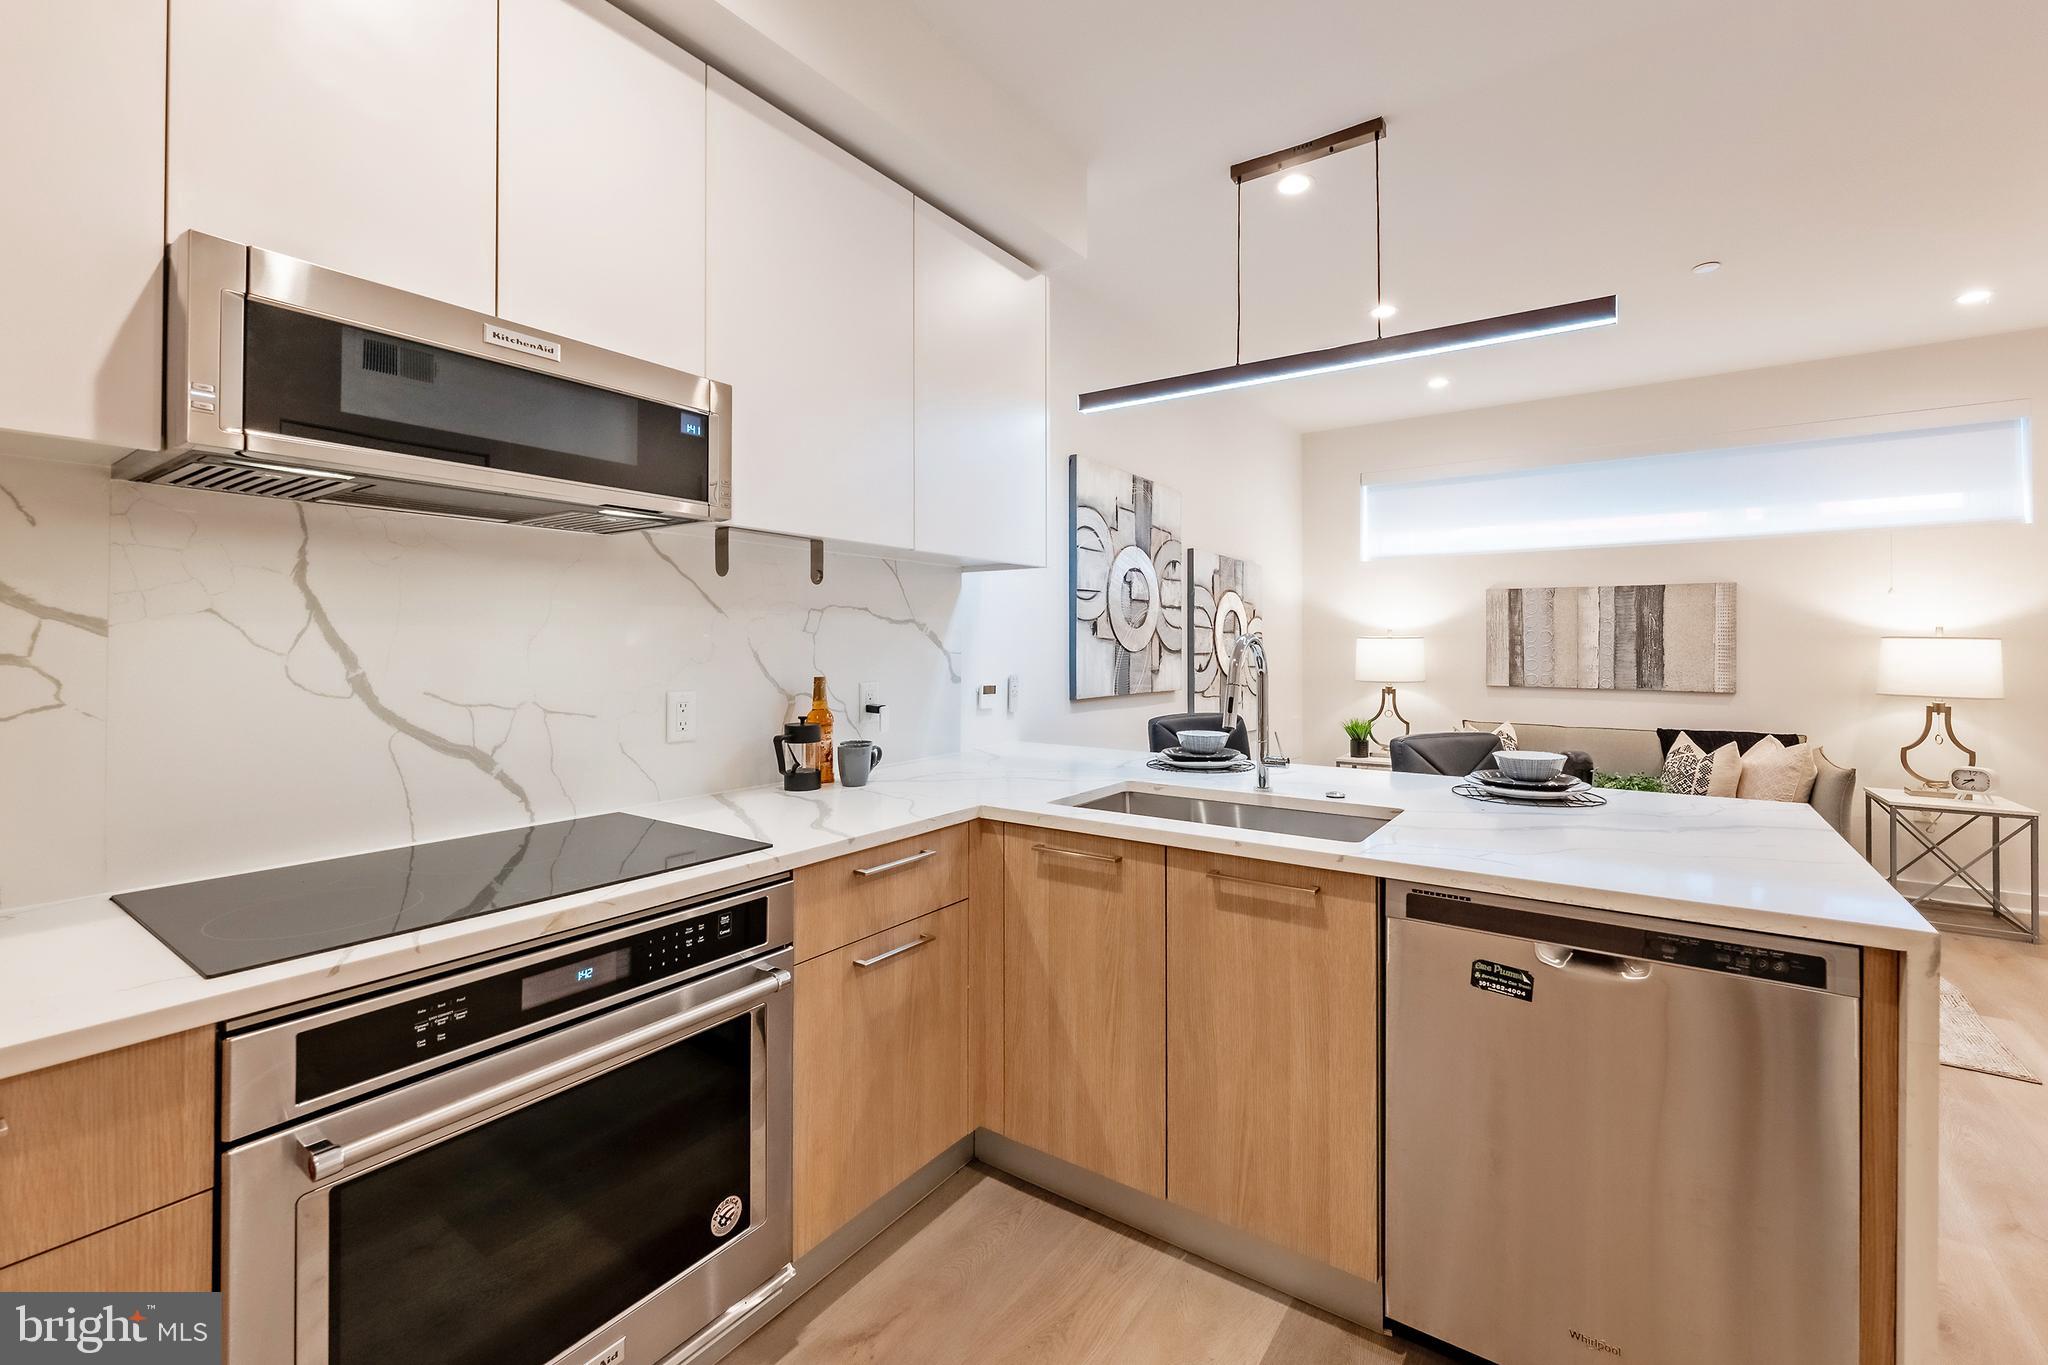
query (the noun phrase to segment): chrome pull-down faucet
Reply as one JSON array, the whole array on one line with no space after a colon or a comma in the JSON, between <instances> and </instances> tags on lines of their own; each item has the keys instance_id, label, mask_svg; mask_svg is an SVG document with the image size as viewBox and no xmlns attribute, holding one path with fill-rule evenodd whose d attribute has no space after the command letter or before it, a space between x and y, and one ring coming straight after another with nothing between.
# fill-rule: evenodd
<instances>
[{"instance_id":1,"label":"chrome pull-down faucet","mask_svg":"<svg viewBox=\"0 0 2048 1365\"><path fill-rule=\"evenodd\" d=\"M1233 731L1242 707L1247 664L1256 669L1258 710L1256 738L1257 789L1270 790L1268 767L1286 765L1288 759L1271 754L1269 742L1267 661L1261 634L1254 632L1239 636L1227 667L1227 679L1224 689L1224 731Z\"/></svg>"}]
</instances>

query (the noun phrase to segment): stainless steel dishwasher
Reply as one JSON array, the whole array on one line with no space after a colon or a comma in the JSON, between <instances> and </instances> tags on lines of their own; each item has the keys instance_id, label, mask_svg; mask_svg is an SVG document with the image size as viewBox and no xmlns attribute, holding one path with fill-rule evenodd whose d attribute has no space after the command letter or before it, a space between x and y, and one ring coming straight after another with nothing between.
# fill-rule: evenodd
<instances>
[{"instance_id":1,"label":"stainless steel dishwasher","mask_svg":"<svg viewBox=\"0 0 2048 1365\"><path fill-rule=\"evenodd\" d=\"M1729 1365L1852 1365L1857 1360L1860 956L1850 947L1387 882L1385 1076L1385 1313L1391 1321L1504 1365Z\"/></svg>"}]
</instances>

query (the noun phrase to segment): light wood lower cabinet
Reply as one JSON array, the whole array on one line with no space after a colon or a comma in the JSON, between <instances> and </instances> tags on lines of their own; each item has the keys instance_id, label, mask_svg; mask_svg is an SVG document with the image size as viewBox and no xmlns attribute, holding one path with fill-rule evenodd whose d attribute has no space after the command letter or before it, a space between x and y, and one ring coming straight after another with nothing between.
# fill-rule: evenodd
<instances>
[{"instance_id":1,"label":"light wood lower cabinet","mask_svg":"<svg viewBox=\"0 0 2048 1365\"><path fill-rule=\"evenodd\" d=\"M794 947L799 961L830 951L968 897L973 824L961 824L797 869L793 877L797 912Z\"/></svg>"},{"instance_id":2,"label":"light wood lower cabinet","mask_svg":"<svg viewBox=\"0 0 2048 1365\"><path fill-rule=\"evenodd\" d=\"M1014 826L1005 834L1004 1132L1019 1142L1157 1197L1166 1193L1165 940L1164 850L1155 846Z\"/></svg>"},{"instance_id":3,"label":"light wood lower cabinet","mask_svg":"<svg viewBox=\"0 0 2048 1365\"><path fill-rule=\"evenodd\" d=\"M25 1259L212 1188L214 1157L214 1031L206 1027L0 1081L0 1118L7 1125L0 1139L0 1267Z\"/></svg>"},{"instance_id":4,"label":"light wood lower cabinet","mask_svg":"<svg viewBox=\"0 0 2048 1365\"><path fill-rule=\"evenodd\" d=\"M213 1288L212 1195L197 1195L0 1269L0 1293L42 1292L203 1291Z\"/></svg>"},{"instance_id":5,"label":"light wood lower cabinet","mask_svg":"<svg viewBox=\"0 0 2048 1365\"><path fill-rule=\"evenodd\" d=\"M1377 1278L1376 1043L1377 905L1373 878L1174 849L1167 854L1168 1199L1364 1280Z\"/></svg>"},{"instance_id":6,"label":"light wood lower cabinet","mask_svg":"<svg viewBox=\"0 0 2048 1365\"><path fill-rule=\"evenodd\" d=\"M961 902L797 965L795 986L794 1189L794 1251L800 1256L971 1130L968 1018L969 904Z\"/></svg>"},{"instance_id":7,"label":"light wood lower cabinet","mask_svg":"<svg viewBox=\"0 0 2048 1365\"><path fill-rule=\"evenodd\" d=\"M1859 1251L1860 1365L1893 1365L1897 1358L1900 1077L1902 954L1868 947L1862 952L1862 1089Z\"/></svg>"}]
</instances>

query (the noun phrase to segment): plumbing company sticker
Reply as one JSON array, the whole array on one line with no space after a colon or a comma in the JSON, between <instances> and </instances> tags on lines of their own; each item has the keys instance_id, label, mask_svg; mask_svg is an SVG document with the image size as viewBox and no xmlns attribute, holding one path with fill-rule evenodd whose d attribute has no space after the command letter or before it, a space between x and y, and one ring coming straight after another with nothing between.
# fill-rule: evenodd
<instances>
[{"instance_id":1,"label":"plumbing company sticker","mask_svg":"<svg viewBox=\"0 0 2048 1365\"><path fill-rule=\"evenodd\" d=\"M1472 964L1471 985L1475 988L1523 1001L1530 1001L1533 997L1534 976L1531 972L1511 965L1476 959Z\"/></svg>"},{"instance_id":2,"label":"plumbing company sticker","mask_svg":"<svg viewBox=\"0 0 2048 1365\"><path fill-rule=\"evenodd\" d=\"M134 1365L221 1365L220 1294L211 1292L41 1293L0 1293L0 1365L48 1365L52 1362L111 1362Z\"/></svg>"}]
</instances>

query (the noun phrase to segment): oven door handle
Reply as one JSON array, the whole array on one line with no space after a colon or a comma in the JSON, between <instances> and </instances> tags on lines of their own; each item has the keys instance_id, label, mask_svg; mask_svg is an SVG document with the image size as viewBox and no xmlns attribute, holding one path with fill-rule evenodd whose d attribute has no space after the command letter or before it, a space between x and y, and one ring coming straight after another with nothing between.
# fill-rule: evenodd
<instances>
[{"instance_id":1,"label":"oven door handle","mask_svg":"<svg viewBox=\"0 0 2048 1365\"><path fill-rule=\"evenodd\" d=\"M550 1086L591 1067L622 1058L672 1036L692 1032L749 1011L792 984L793 973L783 968L759 967L760 980L680 1012L636 1028L585 1049L414 1116L350 1142L335 1144L311 1134L299 1137L305 1169L315 1181L325 1181L352 1167L439 1129L473 1118L525 1093Z\"/></svg>"}]
</instances>

